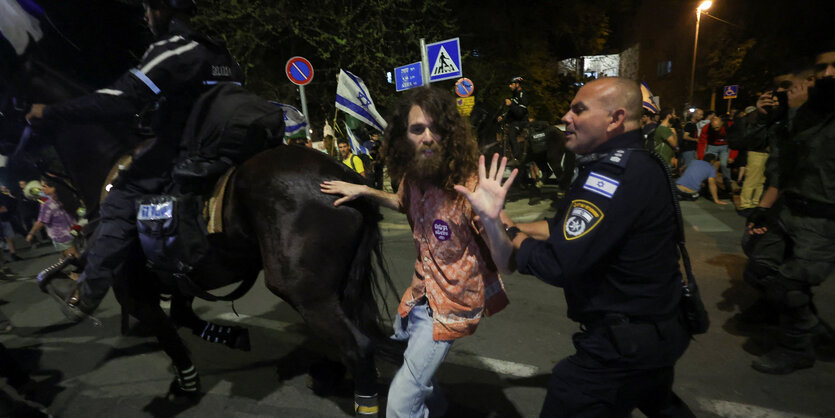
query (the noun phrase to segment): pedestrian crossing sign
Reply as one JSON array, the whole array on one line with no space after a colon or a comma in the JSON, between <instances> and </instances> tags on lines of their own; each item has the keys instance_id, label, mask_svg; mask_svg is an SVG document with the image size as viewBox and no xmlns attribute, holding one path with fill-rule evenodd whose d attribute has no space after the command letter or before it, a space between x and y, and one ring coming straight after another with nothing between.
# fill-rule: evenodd
<instances>
[{"instance_id":1,"label":"pedestrian crossing sign","mask_svg":"<svg viewBox=\"0 0 835 418\"><path fill-rule=\"evenodd\" d=\"M454 78L460 78L462 75L460 49L459 38L454 38L426 45L426 50L429 66L430 64L429 78L429 82L439 81Z\"/></svg>"}]
</instances>

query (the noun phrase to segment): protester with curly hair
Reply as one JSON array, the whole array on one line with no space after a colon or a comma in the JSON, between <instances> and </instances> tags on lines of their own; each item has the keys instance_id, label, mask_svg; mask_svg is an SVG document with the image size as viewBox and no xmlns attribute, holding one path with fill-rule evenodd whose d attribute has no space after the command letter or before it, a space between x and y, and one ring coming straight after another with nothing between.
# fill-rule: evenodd
<instances>
[{"instance_id":1,"label":"protester with curly hair","mask_svg":"<svg viewBox=\"0 0 835 418\"><path fill-rule=\"evenodd\" d=\"M456 108L454 97L437 88L420 88L412 91L401 100L390 117L381 151L391 176L400 180L397 194L387 193L364 185L333 181L324 182L321 186L324 193L342 195L334 204L339 205L360 197L367 197L382 205L405 213L411 226L418 255L411 284L402 297L394 323L395 339L408 340L403 365L393 378L388 394L387 417L442 416L446 410L446 404L433 377L455 340L473 334L481 318L502 310L508 302L499 274L490 256L486 236L470 204L453 189L455 185L474 190L477 185L478 150L476 142Z\"/></svg>"}]
</instances>

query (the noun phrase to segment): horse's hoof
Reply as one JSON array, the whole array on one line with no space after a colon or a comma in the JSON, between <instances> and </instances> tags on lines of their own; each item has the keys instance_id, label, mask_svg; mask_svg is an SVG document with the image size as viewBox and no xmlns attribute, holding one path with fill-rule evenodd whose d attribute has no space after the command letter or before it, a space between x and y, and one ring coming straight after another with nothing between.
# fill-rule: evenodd
<instances>
[{"instance_id":1,"label":"horse's hoof","mask_svg":"<svg viewBox=\"0 0 835 418\"><path fill-rule=\"evenodd\" d=\"M185 380L178 376L170 383L166 398L170 401L181 401L189 403L199 401L203 394L200 389L199 377L195 374L192 379Z\"/></svg>"},{"instance_id":2,"label":"horse's hoof","mask_svg":"<svg viewBox=\"0 0 835 418\"><path fill-rule=\"evenodd\" d=\"M374 418L378 417L379 409L379 403L377 394L369 395L362 395L355 393L354 396L354 409L356 417L369 418Z\"/></svg>"}]
</instances>

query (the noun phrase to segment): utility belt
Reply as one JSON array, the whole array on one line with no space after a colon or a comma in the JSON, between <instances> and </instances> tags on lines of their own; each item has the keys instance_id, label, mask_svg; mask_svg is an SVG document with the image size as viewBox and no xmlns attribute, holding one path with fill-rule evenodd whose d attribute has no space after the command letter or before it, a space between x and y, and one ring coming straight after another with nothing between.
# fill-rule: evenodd
<instances>
[{"instance_id":1,"label":"utility belt","mask_svg":"<svg viewBox=\"0 0 835 418\"><path fill-rule=\"evenodd\" d=\"M786 204L793 214L802 216L831 219L831 220L835 220L835 204L826 203L804 198L794 193L786 193L784 196Z\"/></svg>"},{"instance_id":2,"label":"utility belt","mask_svg":"<svg viewBox=\"0 0 835 418\"><path fill-rule=\"evenodd\" d=\"M644 317L632 317L621 314L606 314L581 323L581 333L575 334L573 338L579 354L610 365L618 364L633 367L649 368L673 365L687 346L690 334L686 330L680 320L677 309L675 313L654 318Z\"/></svg>"},{"instance_id":3,"label":"utility belt","mask_svg":"<svg viewBox=\"0 0 835 418\"><path fill-rule=\"evenodd\" d=\"M678 319L678 309L673 312L668 314L649 316L633 316L617 313L605 313L589 315L586 319L580 321L581 329L585 331L597 329L602 326L611 326L633 324L657 324L669 322Z\"/></svg>"}]
</instances>

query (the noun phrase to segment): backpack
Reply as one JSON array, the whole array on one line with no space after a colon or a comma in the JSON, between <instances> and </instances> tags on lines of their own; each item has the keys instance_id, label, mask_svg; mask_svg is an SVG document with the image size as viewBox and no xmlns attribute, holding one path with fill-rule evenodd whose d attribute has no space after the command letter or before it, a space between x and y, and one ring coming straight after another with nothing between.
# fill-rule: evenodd
<instances>
[{"instance_id":1,"label":"backpack","mask_svg":"<svg viewBox=\"0 0 835 418\"><path fill-rule=\"evenodd\" d=\"M359 158L364 166L365 178L365 184L373 187L373 178L374 168L372 165L373 161L369 155L362 153L358 155L353 153L349 160L351 164L352 169L356 172L356 167L354 163L354 158Z\"/></svg>"},{"instance_id":2,"label":"backpack","mask_svg":"<svg viewBox=\"0 0 835 418\"><path fill-rule=\"evenodd\" d=\"M283 144L285 124L283 110L235 83L227 82L215 85L201 95L194 104L185 126L181 142L181 159L174 168L173 175L175 182L184 186L210 184L232 165L241 163L259 152Z\"/></svg>"}]
</instances>

